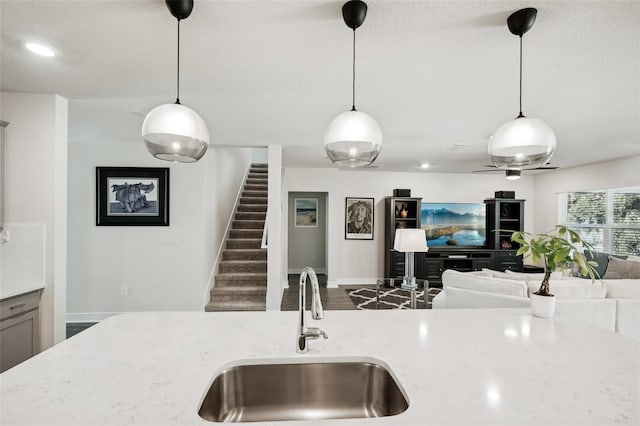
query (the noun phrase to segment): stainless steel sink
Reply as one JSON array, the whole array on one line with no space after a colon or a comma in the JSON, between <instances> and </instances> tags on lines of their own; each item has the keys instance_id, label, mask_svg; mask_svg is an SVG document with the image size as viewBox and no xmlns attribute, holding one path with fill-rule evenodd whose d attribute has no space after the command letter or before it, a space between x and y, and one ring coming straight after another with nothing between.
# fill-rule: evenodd
<instances>
[{"instance_id":1,"label":"stainless steel sink","mask_svg":"<svg viewBox=\"0 0 640 426\"><path fill-rule=\"evenodd\" d=\"M199 409L199 415L206 420L217 422L245 422L326 419L365 418L397 415L405 411L409 405L406 395L389 370L372 358L365 361L324 361L258 364L254 365L240 365L228 368L215 377Z\"/></svg>"}]
</instances>

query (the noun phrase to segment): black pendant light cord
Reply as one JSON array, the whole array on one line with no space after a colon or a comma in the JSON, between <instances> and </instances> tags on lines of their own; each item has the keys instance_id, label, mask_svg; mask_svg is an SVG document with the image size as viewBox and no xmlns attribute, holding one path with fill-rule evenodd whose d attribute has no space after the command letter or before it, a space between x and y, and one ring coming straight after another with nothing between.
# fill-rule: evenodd
<instances>
[{"instance_id":1,"label":"black pendant light cord","mask_svg":"<svg viewBox=\"0 0 640 426\"><path fill-rule=\"evenodd\" d=\"M180 18L176 21L178 22L177 37L177 91L176 104L180 104L179 94L180 92Z\"/></svg>"},{"instance_id":2,"label":"black pendant light cord","mask_svg":"<svg viewBox=\"0 0 640 426\"><path fill-rule=\"evenodd\" d=\"M356 111L355 104L355 52L356 41L355 43L356 34L355 27L353 30L353 48L352 69L352 107L351 111Z\"/></svg>"},{"instance_id":3,"label":"black pendant light cord","mask_svg":"<svg viewBox=\"0 0 640 426\"><path fill-rule=\"evenodd\" d=\"M520 92L519 101L519 113L518 118L524 117L523 113L522 112L522 62L522 40L523 38L521 34L520 37L520 69L519 73L520 77L519 82L519 94Z\"/></svg>"}]
</instances>

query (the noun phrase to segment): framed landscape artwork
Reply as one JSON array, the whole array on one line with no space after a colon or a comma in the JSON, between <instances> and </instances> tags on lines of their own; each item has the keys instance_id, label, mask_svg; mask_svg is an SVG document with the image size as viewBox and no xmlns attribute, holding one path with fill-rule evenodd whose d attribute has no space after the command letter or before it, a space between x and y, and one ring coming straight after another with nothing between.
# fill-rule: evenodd
<instances>
[{"instance_id":1,"label":"framed landscape artwork","mask_svg":"<svg viewBox=\"0 0 640 426\"><path fill-rule=\"evenodd\" d=\"M312 198L295 198L295 227L300 228L316 228L318 225L318 220L317 216L318 212L318 199Z\"/></svg>"},{"instance_id":2,"label":"framed landscape artwork","mask_svg":"<svg viewBox=\"0 0 640 426\"><path fill-rule=\"evenodd\" d=\"M350 240L373 240L374 214L374 198L363 198L347 197L345 208L345 239Z\"/></svg>"},{"instance_id":3,"label":"framed landscape artwork","mask_svg":"<svg viewBox=\"0 0 640 426\"><path fill-rule=\"evenodd\" d=\"M169 226L169 168L110 167L96 167L96 226Z\"/></svg>"}]
</instances>

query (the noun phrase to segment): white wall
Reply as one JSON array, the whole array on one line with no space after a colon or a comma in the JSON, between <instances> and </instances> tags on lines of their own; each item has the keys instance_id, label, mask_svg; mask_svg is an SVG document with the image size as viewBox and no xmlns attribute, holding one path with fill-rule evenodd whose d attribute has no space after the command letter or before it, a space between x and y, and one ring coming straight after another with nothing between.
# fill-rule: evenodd
<instances>
[{"instance_id":1,"label":"white wall","mask_svg":"<svg viewBox=\"0 0 640 426\"><path fill-rule=\"evenodd\" d=\"M267 164L268 162L268 148L264 147L266 148L252 148L252 163L261 164Z\"/></svg>"},{"instance_id":2,"label":"white wall","mask_svg":"<svg viewBox=\"0 0 640 426\"><path fill-rule=\"evenodd\" d=\"M267 289L266 310L280 310L283 287L283 279L286 275L286 215L282 213L287 209L282 205L286 203L286 196L283 196L282 181L282 147L278 145L270 145L268 149L268 208L267 217L268 241L267 264Z\"/></svg>"},{"instance_id":3,"label":"white wall","mask_svg":"<svg viewBox=\"0 0 640 426\"><path fill-rule=\"evenodd\" d=\"M68 301L70 320L98 320L113 313L158 310L203 310L212 269L234 206L235 199L250 160L250 149L234 148L211 149L197 164L170 163L154 159L141 142L99 143L82 142L70 144L69 161L69 283ZM170 227L95 226L95 166L170 167ZM127 296L120 295L123 287L127 288Z\"/></svg>"},{"instance_id":4,"label":"white wall","mask_svg":"<svg viewBox=\"0 0 640 426\"><path fill-rule=\"evenodd\" d=\"M501 175L444 174L434 173L406 173L352 170L286 168L284 172L283 193L308 191L328 193L327 205L328 251L327 265L329 286L344 284L372 282L384 273L383 257L384 243L384 197L391 196L394 188L410 188L412 196L421 197L426 202L481 202L486 198L493 198L495 190L515 190L517 198L525 199L525 230L531 231L533 227L534 197L534 176L524 176L518 181L508 181ZM361 241L345 240L344 235L345 220L344 213L346 197L375 197L374 240L365 240ZM287 202L286 195L282 202ZM287 253L286 246L282 253ZM287 212L286 205L282 211ZM287 241L286 235L283 241Z\"/></svg>"},{"instance_id":5,"label":"white wall","mask_svg":"<svg viewBox=\"0 0 640 426\"><path fill-rule=\"evenodd\" d=\"M636 186L640 186L640 156L634 156L626 158L598 163L573 168L561 169L535 177L535 217L534 232L545 232L553 228L558 222L558 193L574 191L613 189Z\"/></svg>"},{"instance_id":6,"label":"white wall","mask_svg":"<svg viewBox=\"0 0 640 426\"><path fill-rule=\"evenodd\" d=\"M66 249L67 219L66 205L67 199L67 159L68 101L56 95L3 92L0 96L1 119L10 123L6 130L6 163L5 222L13 224L45 224L45 286L41 302L41 348L45 349L64 339L66 334L65 323L67 279L67 253Z\"/></svg>"}]
</instances>

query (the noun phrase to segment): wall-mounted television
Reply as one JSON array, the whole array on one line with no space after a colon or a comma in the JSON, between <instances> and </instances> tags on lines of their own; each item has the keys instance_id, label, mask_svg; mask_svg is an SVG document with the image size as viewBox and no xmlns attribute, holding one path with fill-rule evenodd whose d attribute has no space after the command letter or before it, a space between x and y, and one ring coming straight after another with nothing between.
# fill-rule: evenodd
<instances>
[{"instance_id":1,"label":"wall-mounted television","mask_svg":"<svg viewBox=\"0 0 640 426\"><path fill-rule=\"evenodd\" d=\"M484 203L433 203L423 202L421 206L421 228L425 231L428 247L447 247L451 248L460 247L484 247L486 240L485 207Z\"/></svg>"}]
</instances>

